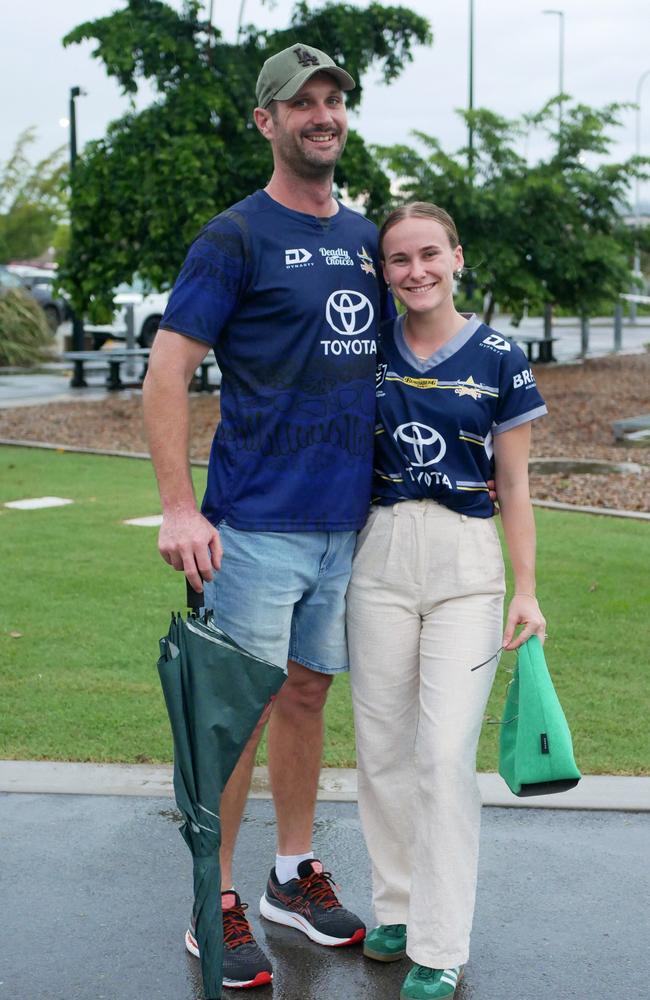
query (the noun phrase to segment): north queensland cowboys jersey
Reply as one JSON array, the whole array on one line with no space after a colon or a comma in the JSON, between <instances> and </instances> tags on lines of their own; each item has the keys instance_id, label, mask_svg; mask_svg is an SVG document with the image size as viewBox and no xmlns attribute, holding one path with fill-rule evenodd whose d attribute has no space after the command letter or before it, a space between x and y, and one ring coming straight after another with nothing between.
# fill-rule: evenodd
<instances>
[{"instance_id":1,"label":"north queensland cowboys jersey","mask_svg":"<svg viewBox=\"0 0 650 1000\"><path fill-rule=\"evenodd\" d=\"M428 359L420 359L408 348L403 331L404 316L382 323L377 374L377 414L373 503L389 506L401 500L432 499L460 513L487 519L495 512L488 493L487 480L494 476L493 437L547 413L523 350L472 316L456 335Z\"/></svg>"},{"instance_id":2,"label":"north queensland cowboys jersey","mask_svg":"<svg viewBox=\"0 0 650 1000\"><path fill-rule=\"evenodd\" d=\"M221 421L214 437L202 512L216 526L222 519L235 529L258 531L318 531L355 530L363 525L370 501L374 421L374 379L377 355L377 332L380 318L394 317L395 310L379 268L376 227L368 220L340 204L336 215L321 219L285 207L260 190L209 222L193 243L171 295L161 327L211 345L223 375L220 400Z\"/></svg>"}]
</instances>

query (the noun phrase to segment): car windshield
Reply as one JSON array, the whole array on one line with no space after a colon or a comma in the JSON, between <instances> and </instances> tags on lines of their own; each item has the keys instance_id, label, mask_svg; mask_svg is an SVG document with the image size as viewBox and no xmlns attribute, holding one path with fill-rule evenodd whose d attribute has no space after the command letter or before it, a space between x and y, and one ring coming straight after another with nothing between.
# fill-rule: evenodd
<instances>
[{"instance_id":1,"label":"car windshield","mask_svg":"<svg viewBox=\"0 0 650 1000\"><path fill-rule=\"evenodd\" d=\"M22 288L23 286L19 278L5 268L0 268L0 286L4 288Z\"/></svg>"}]
</instances>

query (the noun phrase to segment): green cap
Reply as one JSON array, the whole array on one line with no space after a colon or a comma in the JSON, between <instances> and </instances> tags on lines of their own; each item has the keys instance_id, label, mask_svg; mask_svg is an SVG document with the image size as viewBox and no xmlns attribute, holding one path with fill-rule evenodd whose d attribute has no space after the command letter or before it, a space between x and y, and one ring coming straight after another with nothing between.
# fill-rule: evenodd
<instances>
[{"instance_id":1,"label":"green cap","mask_svg":"<svg viewBox=\"0 0 650 1000\"><path fill-rule=\"evenodd\" d=\"M266 60L260 72L256 86L256 96L259 107L266 108L274 100L290 100L312 76L319 72L326 72L336 79L342 90L353 90L356 86L356 82L346 71L337 66L327 54L316 48L300 43L296 43Z\"/></svg>"}]
</instances>

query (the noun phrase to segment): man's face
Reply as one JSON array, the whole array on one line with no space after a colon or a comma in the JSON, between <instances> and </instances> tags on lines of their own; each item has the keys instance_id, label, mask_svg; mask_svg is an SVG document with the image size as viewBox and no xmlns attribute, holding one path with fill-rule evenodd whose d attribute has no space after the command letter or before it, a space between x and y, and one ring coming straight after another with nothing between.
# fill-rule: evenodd
<instances>
[{"instance_id":1,"label":"man's face","mask_svg":"<svg viewBox=\"0 0 650 1000\"><path fill-rule=\"evenodd\" d=\"M347 135L347 117L343 94L335 80L326 73L318 73L311 78L294 97L287 101L276 101L266 113L263 125L258 121L260 129L272 145L276 163L284 163L294 174L307 178L316 178L330 175L343 151Z\"/></svg>"}]
</instances>

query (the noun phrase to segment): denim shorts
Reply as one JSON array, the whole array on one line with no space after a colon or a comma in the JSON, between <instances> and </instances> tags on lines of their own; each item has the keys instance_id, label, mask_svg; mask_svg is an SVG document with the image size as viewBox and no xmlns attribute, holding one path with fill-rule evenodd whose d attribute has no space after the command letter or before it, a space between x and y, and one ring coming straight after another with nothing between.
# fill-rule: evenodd
<instances>
[{"instance_id":1,"label":"denim shorts","mask_svg":"<svg viewBox=\"0 0 650 1000\"><path fill-rule=\"evenodd\" d=\"M223 550L222 567L204 587L205 606L213 610L216 624L247 650L286 669L287 660L291 659L317 672L333 674L349 670L345 629L345 596L349 581L356 538L355 531L315 532L262 532L237 530L223 522L218 525Z\"/></svg>"}]
</instances>

